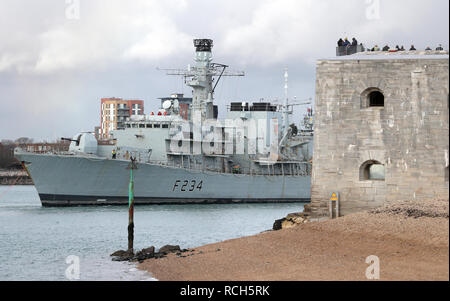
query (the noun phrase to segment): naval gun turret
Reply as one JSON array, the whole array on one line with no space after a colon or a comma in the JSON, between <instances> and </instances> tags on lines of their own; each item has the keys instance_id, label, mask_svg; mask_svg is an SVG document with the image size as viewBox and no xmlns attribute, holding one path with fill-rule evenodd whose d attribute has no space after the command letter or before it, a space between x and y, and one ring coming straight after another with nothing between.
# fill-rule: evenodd
<instances>
[{"instance_id":1,"label":"naval gun turret","mask_svg":"<svg viewBox=\"0 0 450 301\"><path fill-rule=\"evenodd\" d=\"M63 138L60 140L70 141L69 152L76 153L93 154L97 154L98 143L93 133L85 132L76 135L71 139L67 138Z\"/></svg>"}]
</instances>

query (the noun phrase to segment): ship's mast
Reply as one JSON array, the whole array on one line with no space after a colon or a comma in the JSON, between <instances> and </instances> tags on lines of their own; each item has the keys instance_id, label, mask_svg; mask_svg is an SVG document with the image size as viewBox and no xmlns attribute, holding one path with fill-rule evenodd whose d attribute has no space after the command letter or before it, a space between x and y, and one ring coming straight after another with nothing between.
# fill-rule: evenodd
<instances>
[{"instance_id":1,"label":"ship's mast","mask_svg":"<svg viewBox=\"0 0 450 301\"><path fill-rule=\"evenodd\" d=\"M194 39L194 45L196 49L195 61L196 63L194 67L189 66L187 70L177 69L158 69L167 71L167 75L177 75L184 76L187 85L193 88L193 97L191 109L192 111L192 118L200 116L202 121L214 118L214 106L213 102L214 98L214 91L221 78L227 76L244 76L245 72L230 72L224 71L228 66L222 64L212 63L212 53L213 41L209 39ZM213 87L214 77L217 77L217 79Z\"/></svg>"},{"instance_id":2,"label":"ship's mast","mask_svg":"<svg viewBox=\"0 0 450 301\"><path fill-rule=\"evenodd\" d=\"M283 113L284 129L284 136L287 133L289 125L289 112L288 85L288 79L289 77L288 72L288 68L285 68L285 72L284 76L285 82L284 88L285 92L284 105Z\"/></svg>"},{"instance_id":3,"label":"ship's mast","mask_svg":"<svg viewBox=\"0 0 450 301\"><path fill-rule=\"evenodd\" d=\"M191 80L187 82L187 85L193 88L192 112L194 116L201 116L202 120L213 118L213 100L212 89L213 75L210 71L210 65L212 61L212 53L213 41L209 39L194 39L194 45L196 49L196 55L195 60L196 64L194 76Z\"/></svg>"}]
</instances>

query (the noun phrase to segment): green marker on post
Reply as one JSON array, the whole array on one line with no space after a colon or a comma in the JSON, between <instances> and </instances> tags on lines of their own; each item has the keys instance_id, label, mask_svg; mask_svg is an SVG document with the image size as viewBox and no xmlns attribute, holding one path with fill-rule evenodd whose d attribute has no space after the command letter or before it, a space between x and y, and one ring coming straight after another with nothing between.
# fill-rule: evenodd
<instances>
[{"instance_id":1,"label":"green marker on post","mask_svg":"<svg viewBox=\"0 0 450 301\"><path fill-rule=\"evenodd\" d=\"M129 251L133 252L134 230L134 185L133 170L138 168L135 162L135 158L131 157L131 161L128 167L129 170L130 168L130 173L129 194L129 215L128 236L128 251Z\"/></svg>"},{"instance_id":2,"label":"green marker on post","mask_svg":"<svg viewBox=\"0 0 450 301\"><path fill-rule=\"evenodd\" d=\"M131 169L130 171L130 175L129 192L129 208L131 207L134 201L134 188L133 173L133 169Z\"/></svg>"}]
</instances>

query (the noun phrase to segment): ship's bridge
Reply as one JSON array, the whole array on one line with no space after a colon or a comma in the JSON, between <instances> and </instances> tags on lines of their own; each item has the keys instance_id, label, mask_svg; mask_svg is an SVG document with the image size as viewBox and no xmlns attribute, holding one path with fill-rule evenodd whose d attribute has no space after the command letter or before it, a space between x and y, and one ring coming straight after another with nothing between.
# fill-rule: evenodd
<instances>
[{"instance_id":1,"label":"ship's bridge","mask_svg":"<svg viewBox=\"0 0 450 301\"><path fill-rule=\"evenodd\" d=\"M180 116L175 115L158 114L160 115L155 115L133 116L125 122L125 129L136 128L142 128L140 129L147 128L169 128L171 123L180 119Z\"/></svg>"}]
</instances>

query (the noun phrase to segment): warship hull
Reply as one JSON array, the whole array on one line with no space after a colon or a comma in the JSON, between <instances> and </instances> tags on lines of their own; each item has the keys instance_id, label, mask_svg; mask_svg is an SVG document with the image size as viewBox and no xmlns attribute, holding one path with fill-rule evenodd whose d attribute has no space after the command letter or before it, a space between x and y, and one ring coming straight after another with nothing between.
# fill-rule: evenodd
<instances>
[{"instance_id":1,"label":"warship hull","mask_svg":"<svg viewBox=\"0 0 450 301\"><path fill-rule=\"evenodd\" d=\"M152 164L139 163L134 171L135 204L240 203L267 203L304 202L310 200L310 176L274 176L231 174L195 170ZM55 155L27 153L15 153L16 158L23 163L32 179L37 190L43 206L115 205L121 205L128 204L130 175L129 161L79 156Z\"/></svg>"}]
</instances>

